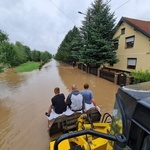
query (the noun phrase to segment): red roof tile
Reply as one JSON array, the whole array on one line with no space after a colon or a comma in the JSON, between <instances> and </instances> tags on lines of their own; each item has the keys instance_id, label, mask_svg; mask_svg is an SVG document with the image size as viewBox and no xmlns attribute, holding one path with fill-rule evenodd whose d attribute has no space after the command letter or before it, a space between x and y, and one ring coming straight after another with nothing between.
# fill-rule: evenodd
<instances>
[{"instance_id":1,"label":"red roof tile","mask_svg":"<svg viewBox=\"0 0 150 150\"><path fill-rule=\"evenodd\" d=\"M121 17L123 18L119 21L122 22L122 21L127 23L133 27L137 30L144 34L145 35L149 37L150 37L150 21L146 21L134 19L125 17Z\"/></svg>"}]
</instances>

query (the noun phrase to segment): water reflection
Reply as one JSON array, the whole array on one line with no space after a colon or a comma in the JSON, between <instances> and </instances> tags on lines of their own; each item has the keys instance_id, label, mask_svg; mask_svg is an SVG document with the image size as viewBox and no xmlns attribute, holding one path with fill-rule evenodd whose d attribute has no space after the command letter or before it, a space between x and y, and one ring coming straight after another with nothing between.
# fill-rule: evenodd
<instances>
[{"instance_id":1,"label":"water reflection","mask_svg":"<svg viewBox=\"0 0 150 150\"><path fill-rule=\"evenodd\" d=\"M25 76L24 75L20 73L16 73L14 69L9 69L7 70L3 73L0 74L0 80L2 80L9 84L10 86L14 86L22 84L25 79Z\"/></svg>"},{"instance_id":2,"label":"water reflection","mask_svg":"<svg viewBox=\"0 0 150 150\"><path fill-rule=\"evenodd\" d=\"M0 149L3 149L6 142L8 143L8 141L6 141L7 137L8 135L9 137L9 133L12 129L12 124L8 123L11 122L11 114L12 112L10 108L10 105L6 105L8 104L6 103L7 99L4 99L6 100L0 98Z\"/></svg>"},{"instance_id":3,"label":"water reflection","mask_svg":"<svg viewBox=\"0 0 150 150\"><path fill-rule=\"evenodd\" d=\"M47 132L47 119L44 114L47 109L51 98L54 94L53 89L58 85L67 98L67 96L71 90L72 84L76 84L79 90L83 90L83 85L85 82L89 83L90 87L94 94L95 99L97 103L101 108L102 112L111 112L113 107L114 99L118 86L108 81L87 73L83 71L63 63L60 63L52 59L51 62L43 66L42 70L36 70L31 72L23 73L15 73L13 69L10 69L5 72L0 74L0 150L20 150L44 150L49 149L49 136Z\"/></svg>"},{"instance_id":4,"label":"water reflection","mask_svg":"<svg viewBox=\"0 0 150 150\"><path fill-rule=\"evenodd\" d=\"M1 98L14 93L17 92L18 88L23 84L25 83L24 81L26 80L26 76L23 74L15 73L14 69L10 69L6 70L4 73L0 73L0 96Z\"/></svg>"},{"instance_id":5,"label":"water reflection","mask_svg":"<svg viewBox=\"0 0 150 150\"><path fill-rule=\"evenodd\" d=\"M76 68L78 67L74 68L66 64L60 63L60 65L58 69L59 70L59 74L62 80L69 91L71 90L72 83L77 85L79 90L82 90L83 88L84 83L88 83L90 86L90 88L93 92L96 103L100 106L102 113L109 112L111 113L114 105L115 95L117 91L118 87L118 85L115 85L115 84L104 79L103 79L91 74L88 74L84 71L78 69Z\"/></svg>"}]
</instances>

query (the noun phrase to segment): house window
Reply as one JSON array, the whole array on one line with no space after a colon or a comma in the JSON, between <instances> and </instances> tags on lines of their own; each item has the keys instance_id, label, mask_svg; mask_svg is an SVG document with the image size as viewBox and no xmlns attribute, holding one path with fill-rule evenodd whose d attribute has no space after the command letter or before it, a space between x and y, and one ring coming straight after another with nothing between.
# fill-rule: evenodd
<instances>
[{"instance_id":1,"label":"house window","mask_svg":"<svg viewBox=\"0 0 150 150\"><path fill-rule=\"evenodd\" d=\"M122 29L121 30L121 34L125 34L125 28L124 28Z\"/></svg>"},{"instance_id":2,"label":"house window","mask_svg":"<svg viewBox=\"0 0 150 150\"><path fill-rule=\"evenodd\" d=\"M128 48L132 48L134 45L135 36L130 36L132 37L126 37L126 46L124 47Z\"/></svg>"},{"instance_id":3,"label":"house window","mask_svg":"<svg viewBox=\"0 0 150 150\"><path fill-rule=\"evenodd\" d=\"M136 58L128 58L127 61L127 68L131 69L135 69L136 68L136 64L137 60Z\"/></svg>"}]
</instances>

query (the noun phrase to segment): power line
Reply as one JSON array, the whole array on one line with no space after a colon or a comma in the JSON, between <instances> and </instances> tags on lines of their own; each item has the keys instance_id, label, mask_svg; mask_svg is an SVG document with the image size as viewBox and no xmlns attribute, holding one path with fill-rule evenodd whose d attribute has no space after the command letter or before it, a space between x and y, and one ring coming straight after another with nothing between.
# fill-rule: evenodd
<instances>
[{"instance_id":1,"label":"power line","mask_svg":"<svg viewBox=\"0 0 150 150\"><path fill-rule=\"evenodd\" d=\"M49 0L60 12L74 24L78 24L75 22L67 15L54 3L53 2L52 0ZM131 0L129 0L127 1L120 6L113 11L116 11L117 10L129 2ZM107 3L107 4L111 2L111 0L108 0Z\"/></svg>"},{"instance_id":2,"label":"power line","mask_svg":"<svg viewBox=\"0 0 150 150\"><path fill-rule=\"evenodd\" d=\"M106 6L109 2L110 3L111 0L107 1L106 2Z\"/></svg>"},{"instance_id":3,"label":"power line","mask_svg":"<svg viewBox=\"0 0 150 150\"><path fill-rule=\"evenodd\" d=\"M67 18L71 21L72 21L72 23L76 24L73 20L62 11L57 5L50 0L49 0L61 13Z\"/></svg>"},{"instance_id":4,"label":"power line","mask_svg":"<svg viewBox=\"0 0 150 150\"><path fill-rule=\"evenodd\" d=\"M120 6L113 11L116 11L117 10L129 2L131 0L129 0L127 1Z\"/></svg>"}]
</instances>

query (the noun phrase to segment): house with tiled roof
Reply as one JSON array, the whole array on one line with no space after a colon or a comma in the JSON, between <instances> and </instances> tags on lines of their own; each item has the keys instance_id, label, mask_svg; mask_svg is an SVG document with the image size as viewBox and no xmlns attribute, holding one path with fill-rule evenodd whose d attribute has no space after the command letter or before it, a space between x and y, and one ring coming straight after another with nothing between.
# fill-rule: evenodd
<instances>
[{"instance_id":1,"label":"house with tiled roof","mask_svg":"<svg viewBox=\"0 0 150 150\"><path fill-rule=\"evenodd\" d=\"M117 26L118 26L116 33L114 35L113 39L115 39L114 45L117 45L117 57L119 60L119 62L115 64L107 64L106 66L107 68L111 68L117 70L130 72L134 70L138 71L139 70L144 70L142 71L149 70L150 70L150 21L146 21L140 20L124 17L122 17L119 22Z\"/></svg>"}]
</instances>

